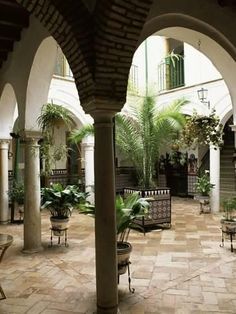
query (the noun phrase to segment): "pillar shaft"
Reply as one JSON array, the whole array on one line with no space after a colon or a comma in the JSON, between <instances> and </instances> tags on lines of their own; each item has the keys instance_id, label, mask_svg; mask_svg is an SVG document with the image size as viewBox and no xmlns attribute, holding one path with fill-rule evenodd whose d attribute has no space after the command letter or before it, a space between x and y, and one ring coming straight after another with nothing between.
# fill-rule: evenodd
<instances>
[{"instance_id":1,"label":"pillar shaft","mask_svg":"<svg viewBox=\"0 0 236 314\"><path fill-rule=\"evenodd\" d=\"M4 224L8 222L9 220L9 210L8 191L8 156L9 142L6 140L0 140L0 223Z\"/></svg>"},{"instance_id":2,"label":"pillar shaft","mask_svg":"<svg viewBox=\"0 0 236 314\"><path fill-rule=\"evenodd\" d=\"M39 138L26 138L25 145L25 194L24 217L24 246L23 251L26 253L33 253L41 250L41 224L40 201L40 174L39 151L39 147L38 142Z\"/></svg>"},{"instance_id":3,"label":"pillar shaft","mask_svg":"<svg viewBox=\"0 0 236 314\"><path fill-rule=\"evenodd\" d=\"M113 143L113 130L112 115L106 114L108 115L96 116L94 117L95 123L94 125L95 129L95 205L96 209L95 226L96 258L96 273L97 295L97 313L101 314L106 313L113 314L117 313L118 301L117 276L116 238L116 223L115 200L115 177L114 166Z\"/></svg>"},{"instance_id":4,"label":"pillar shaft","mask_svg":"<svg viewBox=\"0 0 236 314\"><path fill-rule=\"evenodd\" d=\"M89 138L89 139L85 142L81 145L83 145L85 161L85 188L86 192L89 192L89 195L88 200L92 203L94 203L94 139L90 137Z\"/></svg>"},{"instance_id":5,"label":"pillar shaft","mask_svg":"<svg viewBox=\"0 0 236 314\"><path fill-rule=\"evenodd\" d=\"M214 183L214 188L212 189L211 198L211 208L212 212L219 212L220 206L220 152L219 148L215 148L212 146L210 146L210 181L213 185Z\"/></svg>"}]
</instances>

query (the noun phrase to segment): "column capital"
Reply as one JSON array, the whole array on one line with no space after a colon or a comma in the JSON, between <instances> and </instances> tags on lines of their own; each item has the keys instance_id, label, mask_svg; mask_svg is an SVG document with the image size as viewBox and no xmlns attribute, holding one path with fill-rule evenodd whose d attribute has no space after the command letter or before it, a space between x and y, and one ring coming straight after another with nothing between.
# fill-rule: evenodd
<instances>
[{"instance_id":1,"label":"column capital","mask_svg":"<svg viewBox=\"0 0 236 314\"><path fill-rule=\"evenodd\" d=\"M113 117L117 112L121 111L121 110L124 105L124 101L118 100L111 98L93 97L89 99L88 99L81 104L86 113L90 114L94 119L96 119L104 116L108 116Z\"/></svg>"},{"instance_id":2,"label":"column capital","mask_svg":"<svg viewBox=\"0 0 236 314\"><path fill-rule=\"evenodd\" d=\"M22 137L25 141L30 142L28 141L38 142L43 137L41 132L39 131L23 130L19 132L21 138Z\"/></svg>"},{"instance_id":3,"label":"column capital","mask_svg":"<svg viewBox=\"0 0 236 314\"><path fill-rule=\"evenodd\" d=\"M3 149L8 149L9 143L10 143L10 139L0 139L0 148Z\"/></svg>"}]
</instances>

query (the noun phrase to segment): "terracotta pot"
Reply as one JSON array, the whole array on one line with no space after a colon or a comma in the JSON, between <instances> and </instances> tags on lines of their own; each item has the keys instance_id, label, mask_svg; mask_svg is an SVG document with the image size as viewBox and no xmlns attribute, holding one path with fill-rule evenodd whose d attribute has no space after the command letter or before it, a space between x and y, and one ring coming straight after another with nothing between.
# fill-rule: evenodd
<instances>
[{"instance_id":1,"label":"terracotta pot","mask_svg":"<svg viewBox=\"0 0 236 314\"><path fill-rule=\"evenodd\" d=\"M122 275L123 274L127 271L128 263L129 265L130 254L132 250L132 247L130 243L128 242L122 242L118 241L117 244L117 250L118 268L118 275Z\"/></svg>"}]
</instances>

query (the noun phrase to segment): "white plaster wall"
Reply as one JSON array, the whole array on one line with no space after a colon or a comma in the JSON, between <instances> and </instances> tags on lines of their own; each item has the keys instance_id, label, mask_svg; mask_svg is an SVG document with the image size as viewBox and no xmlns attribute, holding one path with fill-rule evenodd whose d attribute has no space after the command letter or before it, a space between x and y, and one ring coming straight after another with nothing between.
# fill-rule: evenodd
<instances>
[{"instance_id":1,"label":"white plaster wall","mask_svg":"<svg viewBox=\"0 0 236 314\"><path fill-rule=\"evenodd\" d=\"M189 86L221 78L221 75L209 59L200 51L196 49L190 45L186 43L184 45L184 55L185 77L185 86ZM201 46L198 48L201 49Z\"/></svg>"},{"instance_id":2,"label":"white plaster wall","mask_svg":"<svg viewBox=\"0 0 236 314\"><path fill-rule=\"evenodd\" d=\"M150 91L158 90L158 84L157 80L158 72L158 65L164 56L164 48L163 44L164 38L162 37L153 35L146 39L138 48L134 54L132 64L138 66L138 86L139 94L144 95L146 91L146 83L148 83L148 87ZM147 78L148 82L146 82L146 67L147 65L148 76ZM147 46L145 50L145 45ZM147 53L146 55L146 50L147 48ZM147 59L147 64L145 63Z\"/></svg>"},{"instance_id":3,"label":"white plaster wall","mask_svg":"<svg viewBox=\"0 0 236 314\"><path fill-rule=\"evenodd\" d=\"M75 123L77 127L81 127L81 126L86 124L93 123L93 119L92 118L89 114L85 114L84 109L80 106L80 102L78 94L74 80L70 79L66 79L60 78L54 76L51 82L49 90L48 98L48 102L54 101L52 102L59 105L62 105L66 108L73 114Z\"/></svg>"}]
</instances>

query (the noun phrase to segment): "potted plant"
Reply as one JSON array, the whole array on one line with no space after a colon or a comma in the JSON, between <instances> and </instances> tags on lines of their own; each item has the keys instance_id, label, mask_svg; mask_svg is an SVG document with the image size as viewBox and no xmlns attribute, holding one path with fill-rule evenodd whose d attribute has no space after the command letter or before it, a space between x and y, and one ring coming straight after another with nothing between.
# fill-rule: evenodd
<instances>
[{"instance_id":1,"label":"potted plant","mask_svg":"<svg viewBox=\"0 0 236 314\"><path fill-rule=\"evenodd\" d=\"M50 220L52 225L53 234L57 236L61 236L64 234L64 230L67 228L70 216L71 216L73 208L78 207L80 204L85 203L88 193L80 191L79 187L75 185L68 185L65 187L59 183L53 184L49 187L41 188L41 209L48 208L51 214Z\"/></svg>"},{"instance_id":2,"label":"potted plant","mask_svg":"<svg viewBox=\"0 0 236 314\"><path fill-rule=\"evenodd\" d=\"M42 106L41 112L37 120L38 124L42 132L43 138L40 144L40 149L42 161L44 162L43 169L41 173L45 178L45 185L48 186L48 177L52 174L52 169L56 162L65 158L68 152L68 148L66 144L56 144L55 139L55 133L56 127L62 123L66 126L66 128L70 131L73 124L72 116L69 110L60 105L52 103L47 103Z\"/></svg>"},{"instance_id":3,"label":"potted plant","mask_svg":"<svg viewBox=\"0 0 236 314\"><path fill-rule=\"evenodd\" d=\"M234 214L236 209L236 197L232 197L223 200L222 205L223 205L224 217L221 219L222 231L226 232L228 231L236 228L236 218Z\"/></svg>"},{"instance_id":4,"label":"potted plant","mask_svg":"<svg viewBox=\"0 0 236 314\"><path fill-rule=\"evenodd\" d=\"M20 217L20 221L21 221L24 213L24 184L20 182L14 181L8 193L10 200L14 207L17 207Z\"/></svg>"},{"instance_id":5,"label":"potted plant","mask_svg":"<svg viewBox=\"0 0 236 314\"><path fill-rule=\"evenodd\" d=\"M115 122L116 131L115 134L116 144L122 155L128 159L135 169L137 180L137 187L128 187L123 190L125 194L139 193L140 197L150 197L155 198L155 202L151 202L150 215L153 218L148 220L148 226L166 223L170 225L171 221L171 200L170 189L165 187L157 187L156 165L158 160L160 149L165 147L176 135L177 131L181 129L185 123L185 119L180 111L187 102L184 98L176 100L168 106L160 108L156 104L154 96L145 96L140 103L136 103L133 107L126 111L116 115ZM78 130L72 131L71 140L76 143L80 142L85 136L93 134L93 126L86 126ZM142 218L141 226L146 227L146 220Z\"/></svg>"},{"instance_id":6,"label":"potted plant","mask_svg":"<svg viewBox=\"0 0 236 314\"><path fill-rule=\"evenodd\" d=\"M188 147L195 147L198 145L208 145L210 144L216 147L220 147L223 143L222 137L223 135L223 126L220 122L220 118L216 114L215 108L214 110L213 108L209 116L198 115L196 111L194 111L192 116L186 118L186 123L184 127L181 132L180 139L180 143L181 143Z\"/></svg>"},{"instance_id":7,"label":"potted plant","mask_svg":"<svg viewBox=\"0 0 236 314\"><path fill-rule=\"evenodd\" d=\"M223 206L224 216L221 220L222 238L222 244L219 246L223 247L225 238L230 240L231 244L231 252L233 252L233 239L235 239L236 231L236 216L234 215L236 208L236 197L230 197L228 198L223 200L222 204Z\"/></svg>"},{"instance_id":8,"label":"potted plant","mask_svg":"<svg viewBox=\"0 0 236 314\"><path fill-rule=\"evenodd\" d=\"M200 205L200 214L202 213L206 213L210 212L211 208L210 207L210 193L214 186L210 181L209 171L207 169L204 174L197 177L197 180L195 185L195 189L198 194L196 197L197 200L198 198Z\"/></svg>"},{"instance_id":9,"label":"potted plant","mask_svg":"<svg viewBox=\"0 0 236 314\"><path fill-rule=\"evenodd\" d=\"M119 195L116 198L115 206L116 208L116 219L117 241L117 247L118 269L118 275L124 274L126 271L129 264L130 254L132 250L132 245L128 241L129 233L131 227L139 226L135 224L134 220L147 214L150 205L146 200L142 198L136 193L134 193L125 198ZM87 203L82 205L80 209L81 213L90 215L95 217L95 205Z\"/></svg>"},{"instance_id":10,"label":"potted plant","mask_svg":"<svg viewBox=\"0 0 236 314\"><path fill-rule=\"evenodd\" d=\"M198 192L200 196L204 196L209 197L210 193L214 186L210 181L209 171L207 169L203 175L198 176L195 187L196 188L196 192Z\"/></svg>"}]
</instances>

